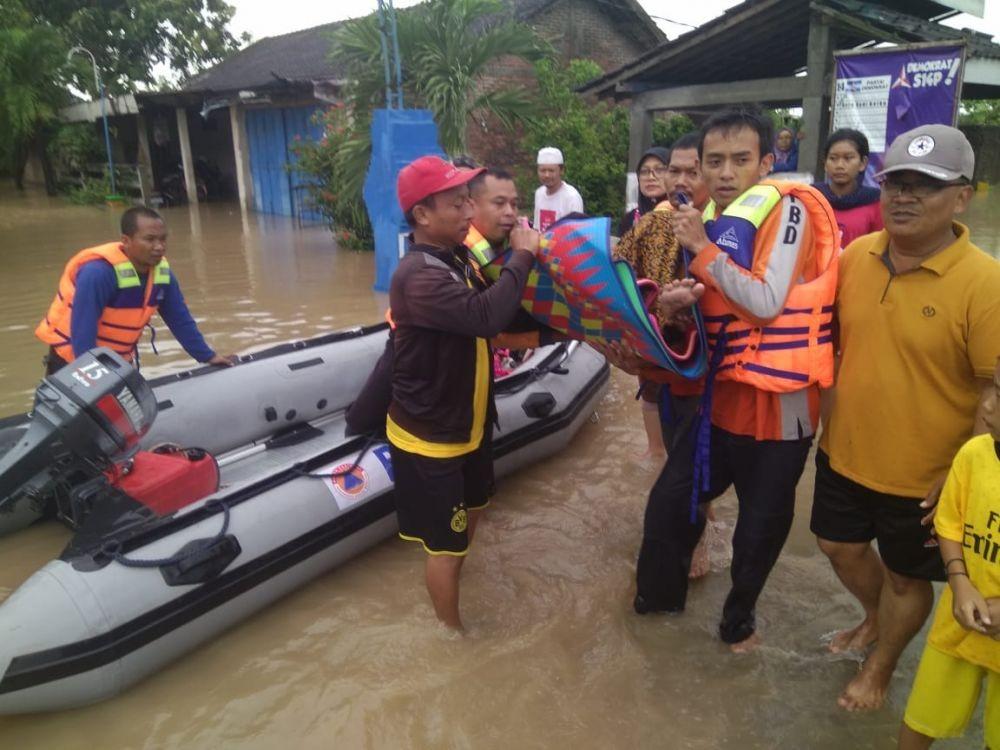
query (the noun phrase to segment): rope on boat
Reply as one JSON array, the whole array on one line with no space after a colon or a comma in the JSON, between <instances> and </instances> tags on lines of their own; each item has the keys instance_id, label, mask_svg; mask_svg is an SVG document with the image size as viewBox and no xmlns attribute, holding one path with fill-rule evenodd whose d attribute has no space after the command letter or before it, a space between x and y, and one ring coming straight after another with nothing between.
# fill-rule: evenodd
<instances>
[{"instance_id":1,"label":"rope on boat","mask_svg":"<svg viewBox=\"0 0 1000 750\"><path fill-rule=\"evenodd\" d=\"M345 469L340 471L327 473L314 473L296 468L291 470L299 476L320 479L327 479L349 475L360 466L360 463L373 446L384 441L383 436L377 433L372 433L368 437L364 445L353 463Z\"/></svg>"},{"instance_id":2,"label":"rope on boat","mask_svg":"<svg viewBox=\"0 0 1000 750\"><path fill-rule=\"evenodd\" d=\"M203 547L195 547L183 553L177 553L166 558L150 559L140 559L128 558L121 550L121 541L113 540L102 545L101 552L125 567L140 568L157 568L176 564L190 557L203 551ZM209 540L205 546L215 543L226 536L230 521L230 506L222 500L211 499L204 504L206 509L221 509L223 513L223 524L216 536Z\"/></svg>"}]
</instances>

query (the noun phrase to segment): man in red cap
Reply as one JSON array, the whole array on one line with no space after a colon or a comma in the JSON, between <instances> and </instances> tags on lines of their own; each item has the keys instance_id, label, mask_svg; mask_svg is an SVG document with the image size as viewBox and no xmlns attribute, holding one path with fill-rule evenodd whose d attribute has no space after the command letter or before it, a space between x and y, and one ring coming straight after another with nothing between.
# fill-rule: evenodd
<instances>
[{"instance_id":1,"label":"man in red cap","mask_svg":"<svg viewBox=\"0 0 1000 750\"><path fill-rule=\"evenodd\" d=\"M474 212L467 185L482 169L461 169L435 156L424 156L401 169L397 182L398 199L413 233L413 243L390 280L390 305L395 326L391 397L386 426L392 459L401 538L421 542L427 554L426 584L438 618L452 629L463 629L459 613L459 573L476 525L477 511L487 506L493 479L491 435L494 418L492 358L487 341L504 330L514 317L541 237L535 230L516 228L510 234L511 257L497 282L487 288L474 272L464 243Z\"/></svg>"}]
</instances>

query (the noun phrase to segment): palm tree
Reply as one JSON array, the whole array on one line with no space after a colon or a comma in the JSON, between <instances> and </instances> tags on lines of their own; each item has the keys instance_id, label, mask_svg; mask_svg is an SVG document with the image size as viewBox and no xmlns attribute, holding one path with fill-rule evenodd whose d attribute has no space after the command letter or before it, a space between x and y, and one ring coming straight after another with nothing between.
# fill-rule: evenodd
<instances>
[{"instance_id":1,"label":"palm tree","mask_svg":"<svg viewBox=\"0 0 1000 750\"><path fill-rule=\"evenodd\" d=\"M399 12L397 24L405 94L409 103L431 110L437 123L443 148L451 154L466 150L466 129L470 119L490 114L509 127L532 115L534 108L524 89L482 89L482 81L489 68L508 56L534 62L550 55L550 46L537 37L531 28L511 19L508 5L498 0L429 0L424 4ZM346 24L334 33L333 55L340 61L347 61L353 82L350 94L356 115L362 116L380 103L385 88L377 15L372 15Z\"/></svg>"}]
</instances>

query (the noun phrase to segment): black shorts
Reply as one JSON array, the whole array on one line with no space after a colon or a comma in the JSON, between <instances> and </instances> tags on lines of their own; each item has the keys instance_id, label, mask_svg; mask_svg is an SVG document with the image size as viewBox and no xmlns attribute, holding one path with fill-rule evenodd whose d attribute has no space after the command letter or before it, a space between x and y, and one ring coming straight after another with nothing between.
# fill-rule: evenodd
<instances>
[{"instance_id":1,"label":"black shorts","mask_svg":"<svg viewBox=\"0 0 1000 750\"><path fill-rule=\"evenodd\" d=\"M857 483L833 470L826 454L818 450L816 458L816 479L810 529L819 538L835 542L852 543L867 543L876 538L880 555L887 568L900 575L917 579L942 581L946 578L937 540L933 533L933 524L921 525L920 520L929 512L920 506L921 498L906 497L879 492Z\"/></svg>"},{"instance_id":2,"label":"black shorts","mask_svg":"<svg viewBox=\"0 0 1000 750\"><path fill-rule=\"evenodd\" d=\"M480 447L473 452L454 458L432 458L408 452L390 444L400 538L421 542L429 554L465 555L468 550L467 511L485 509L493 492L494 479L491 441L485 436Z\"/></svg>"}]
</instances>

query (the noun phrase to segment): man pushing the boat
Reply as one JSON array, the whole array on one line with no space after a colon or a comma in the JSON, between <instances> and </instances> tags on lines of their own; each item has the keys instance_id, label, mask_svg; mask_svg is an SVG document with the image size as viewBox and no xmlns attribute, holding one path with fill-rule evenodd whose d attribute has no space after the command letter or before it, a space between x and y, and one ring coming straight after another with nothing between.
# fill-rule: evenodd
<instances>
[{"instance_id":1,"label":"man pushing the boat","mask_svg":"<svg viewBox=\"0 0 1000 750\"><path fill-rule=\"evenodd\" d=\"M541 236L532 230L516 228L509 233L512 256L495 283L487 287L471 265L465 242L474 212L467 184L483 170L461 169L434 156L424 156L403 168L397 180L398 200L413 234L413 244L396 269L390 284L390 305L395 326L391 398L386 424L395 478L397 511L402 539L420 542L428 554L425 571L426 585L439 620L458 631L463 628L459 612L459 574L476 526L477 511L487 506L492 480L491 432L495 414L492 366L488 340L503 331L515 315Z\"/></svg>"},{"instance_id":2,"label":"man pushing the boat","mask_svg":"<svg viewBox=\"0 0 1000 750\"><path fill-rule=\"evenodd\" d=\"M50 347L46 360L46 375L52 374L83 353L97 346L110 348L131 362L136 357L138 341L153 315L158 312L187 353L199 362L220 365L233 365L233 358L216 354L205 341L188 309L178 283L166 260L167 230L162 217L153 210L143 207L134 207L125 211L120 221L121 237L119 241L87 248L75 254L67 264L59 281L56 295L45 316L36 328L35 335Z\"/></svg>"}]
</instances>

